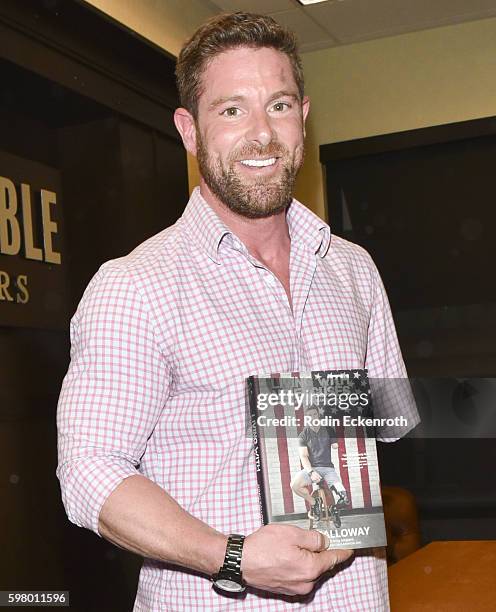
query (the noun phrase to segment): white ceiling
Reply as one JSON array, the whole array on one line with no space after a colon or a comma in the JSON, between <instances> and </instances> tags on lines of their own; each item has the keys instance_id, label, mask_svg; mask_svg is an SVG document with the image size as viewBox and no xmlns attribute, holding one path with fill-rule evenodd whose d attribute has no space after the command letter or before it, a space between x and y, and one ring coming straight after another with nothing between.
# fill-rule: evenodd
<instances>
[{"instance_id":1,"label":"white ceiling","mask_svg":"<svg viewBox=\"0 0 496 612\"><path fill-rule=\"evenodd\" d=\"M301 51L309 51L383 37L496 16L496 0L329 0L325 2L304 7L296 0L205 0L219 12L243 10L250 12L269 14L279 22L295 31L299 38Z\"/></svg>"}]
</instances>

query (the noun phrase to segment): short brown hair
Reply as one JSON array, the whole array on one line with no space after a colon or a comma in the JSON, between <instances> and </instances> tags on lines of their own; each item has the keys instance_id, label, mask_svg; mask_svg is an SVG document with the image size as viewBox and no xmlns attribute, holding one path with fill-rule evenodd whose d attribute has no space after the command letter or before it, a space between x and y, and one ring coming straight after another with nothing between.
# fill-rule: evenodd
<instances>
[{"instance_id":1,"label":"short brown hair","mask_svg":"<svg viewBox=\"0 0 496 612\"><path fill-rule=\"evenodd\" d=\"M176 66L176 78L181 104L185 108L197 119L198 109L198 100L202 92L202 76L209 61L222 52L239 47L247 47L258 48L269 47L286 54L290 61L301 100L304 94L304 81L301 60L298 53L297 41L294 33L280 25L272 18L268 16L242 12L217 15L205 22L185 44L180 52Z\"/></svg>"}]
</instances>

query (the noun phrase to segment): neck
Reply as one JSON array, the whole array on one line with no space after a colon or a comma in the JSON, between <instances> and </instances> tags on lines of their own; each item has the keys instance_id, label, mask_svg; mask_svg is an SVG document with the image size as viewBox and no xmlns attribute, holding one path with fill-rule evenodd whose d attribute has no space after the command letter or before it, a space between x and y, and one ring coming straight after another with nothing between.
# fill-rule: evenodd
<instances>
[{"instance_id":1,"label":"neck","mask_svg":"<svg viewBox=\"0 0 496 612\"><path fill-rule=\"evenodd\" d=\"M223 222L235 235L239 237L253 256L264 262L272 262L278 260L282 253L289 253L290 239L286 216L286 210L266 218L247 218L232 211L213 194L201 177L200 184L200 192L202 196Z\"/></svg>"}]
</instances>

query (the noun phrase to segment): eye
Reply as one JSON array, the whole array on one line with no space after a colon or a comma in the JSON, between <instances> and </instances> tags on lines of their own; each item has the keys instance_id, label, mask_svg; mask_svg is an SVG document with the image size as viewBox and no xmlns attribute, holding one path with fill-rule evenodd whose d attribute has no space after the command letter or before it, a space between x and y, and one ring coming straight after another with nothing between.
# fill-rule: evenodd
<instances>
[{"instance_id":1,"label":"eye","mask_svg":"<svg viewBox=\"0 0 496 612\"><path fill-rule=\"evenodd\" d=\"M230 107L221 112L221 115L229 117L235 117L239 115L240 109L236 107Z\"/></svg>"},{"instance_id":2,"label":"eye","mask_svg":"<svg viewBox=\"0 0 496 612\"><path fill-rule=\"evenodd\" d=\"M273 110L277 112L282 112L286 110L287 109L291 108L291 104L284 102L277 102L270 108Z\"/></svg>"}]
</instances>

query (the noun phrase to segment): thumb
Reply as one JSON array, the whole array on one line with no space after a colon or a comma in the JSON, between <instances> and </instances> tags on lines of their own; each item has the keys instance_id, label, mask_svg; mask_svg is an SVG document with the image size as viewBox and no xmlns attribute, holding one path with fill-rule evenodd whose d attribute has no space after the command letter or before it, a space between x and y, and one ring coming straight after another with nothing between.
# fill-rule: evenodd
<instances>
[{"instance_id":1,"label":"thumb","mask_svg":"<svg viewBox=\"0 0 496 612\"><path fill-rule=\"evenodd\" d=\"M349 549L329 549L321 552L317 555L321 564L321 573L326 571L331 570L338 564L342 563L347 560L351 557L354 551Z\"/></svg>"},{"instance_id":2,"label":"thumb","mask_svg":"<svg viewBox=\"0 0 496 612\"><path fill-rule=\"evenodd\" d=\"M301 548L303 548L312 552L318 552L325 551L329 543L329 539L326 535L321 532L317 530L302 530L301 538L299 538L298 545Z\"/></svg>"},{"instance_id":3,"label":"thumb","mask_svg":"<svg viewBox=\"0 0 496 612\"><path fill-rule=\"evenodd\" d=\"M328 549L330 542L328 536L316 530L302 530L303 532L298 542L298 546L315 553L320 553L319 555L324 565L328 565L327 569L331 568L335 565L343 562L350 558L354 551L350 549Z\"/></svg>"}]
</instances>

